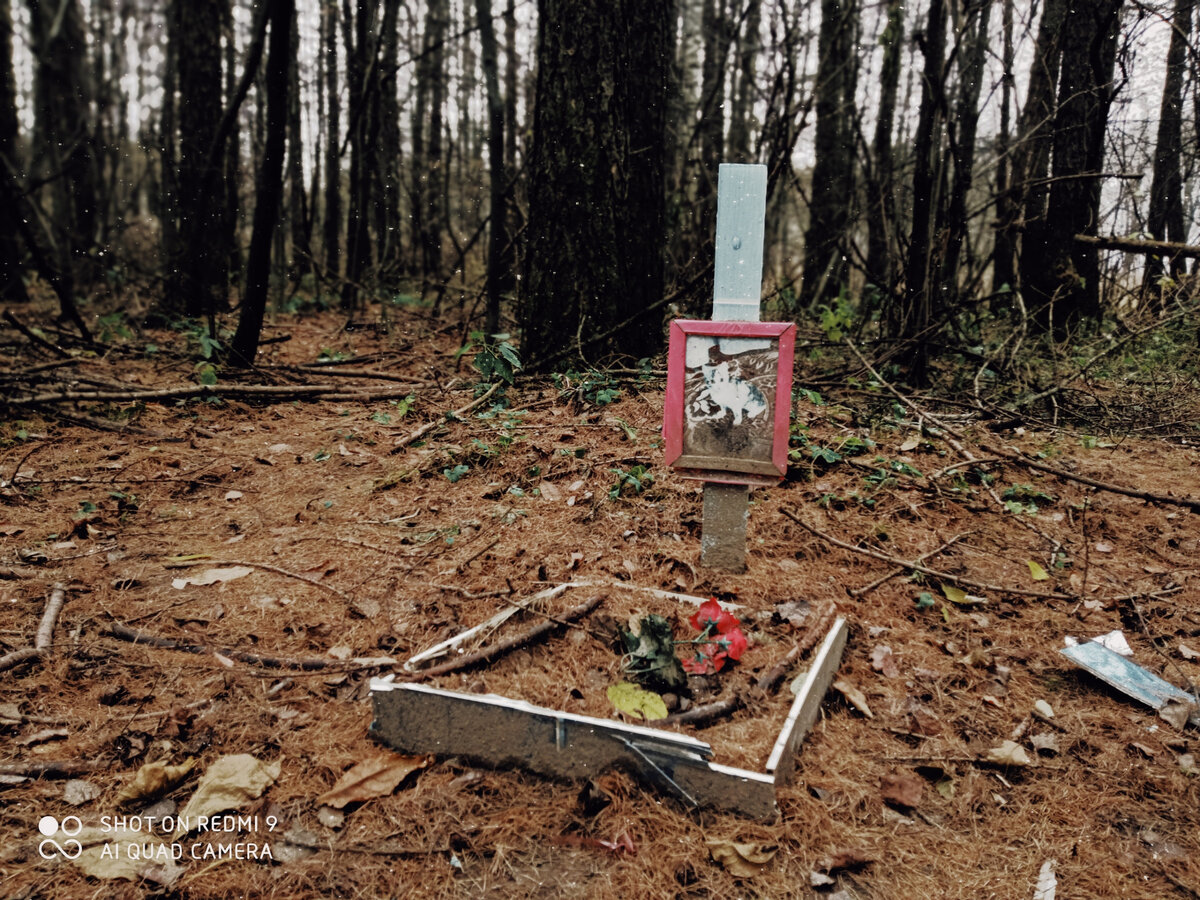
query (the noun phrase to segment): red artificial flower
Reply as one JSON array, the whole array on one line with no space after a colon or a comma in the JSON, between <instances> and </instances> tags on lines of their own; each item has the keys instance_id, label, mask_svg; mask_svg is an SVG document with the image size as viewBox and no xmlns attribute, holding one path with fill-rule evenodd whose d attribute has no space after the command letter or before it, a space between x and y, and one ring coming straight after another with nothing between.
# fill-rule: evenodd
<instances>
[{"instance_id":1,"label":"red artificial flower","mask_svg":"<svg viewBox=\"0 0 1200 900\"><path fill-rule=\"evenodd\" d=\"M739 628L739 621L731 614L722 608L718 602L713 598L701 605L696 613L689 619L689 623L696 629L702 631L711 626L715 628L718 633L725 634L731 630Z\"/></svg>"},{"instance_id":2,"label":"red artificial flower","mask_svg":"<svg viewBox=\"0 0 1200 900\"><path fill-rule=\"evenodd\" d=\"M715 628L718 637L702 642L692 657L680 662L687 673L698 675L711 674L720 671L728 660L738 660L747 648L748 642L736 618L721 607L715 599L711 599L700 606L696 614L689 619L689 623L707 638Z\"/></svg>"}]
</instances>

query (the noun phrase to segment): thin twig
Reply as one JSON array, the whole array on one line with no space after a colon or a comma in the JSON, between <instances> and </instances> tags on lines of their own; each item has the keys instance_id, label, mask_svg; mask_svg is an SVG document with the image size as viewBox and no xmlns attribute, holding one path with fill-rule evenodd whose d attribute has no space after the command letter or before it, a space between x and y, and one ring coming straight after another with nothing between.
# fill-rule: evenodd
<instances>
[{"instance_id":1,"label":"thin twig","mask_svg":"<svg viewBox=\"0 0 1200 900\"><path fill-rule=\"evenodd\" d=\"M408 436L397 443L391 452L395 453L421 438L452 418L460 418L487 401L500 387L502 383L496 382L485 393L471 402L449 413L443 414L433 421L426 424L417 429Z\"/></svg>"},{"instance_id":2,"label":"thin twig","mask_svg":"<svg viewBox=\"0 0 1200 900\"><path fill-rule=\"evenodd\" d=\"M904 574L906 569L902 567L898 567L892 571L878 578L869 584L857 589L852 589L847 592L851 597L859 598L872 591L891 579ZM952 538L936 548L916 558L917 563L922 563L928 558L939 555L959 540L966 535L961 534Z\"/></svg>"},{"instance_id":3,"label":"thin twig","mask_svg":"<svg viewBox=\"0 0 1200 900\"><path fill-rule=\"evenodd\" d=\"M603 595L595 595L583 603L569 610L557 617L549 617L524 631L473 652L429 668L418 671L411 676L412 680L422 680L456 671L486 662L531 642L559 628L564 627L590 613L603 601Z\"/></svg>"},{"instance_id":4,"label":"thin twig","mask_svg":"<svg viewBox=\"0 0 1200 900\"><path fill-rule=\"evenodd\" d=\"M40 653L49 650L52 644L53 631L57 620L65 601L66 589L62 583L55 583L48 601L35 638L34 649Z\"/></svg>"},{"instance_id":5,"label":"thin twig","mask_svg":"<svg viewBox=\"0 0 1200 900\"><path fill-rule=\"evenodd\" d=\"M348 602L353 601L352 597L338 589L323 583L316 579L269 564L264 563L235 560L210 560L211 565L226 566L243 566L268 571L308 583L314 586L329 592Z\"/></svg>"},{"instance_id":6,"label":"thin twig","mask_svg":"<svg viewBox=\"0 0 1200 900\"><path fill-rule=\"evenodd\" d=\"M0 763L0 775L39 778L70 778L98 771L109 767L110 763L97 760L68 760L64 761L36 761Z\"/></svg>"}]
</instances>

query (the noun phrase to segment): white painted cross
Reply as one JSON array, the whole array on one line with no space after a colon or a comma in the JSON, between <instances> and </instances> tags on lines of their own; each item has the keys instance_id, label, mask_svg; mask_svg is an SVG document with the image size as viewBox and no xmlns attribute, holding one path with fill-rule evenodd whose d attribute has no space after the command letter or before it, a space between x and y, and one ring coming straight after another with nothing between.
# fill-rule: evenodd
<instances>
[{"instance_id":1,"label":"white painted cross","mask_svg":"<svg viewBox=\"0 0 1200 900\"><path fill-rule=\"evenodd\" d=\"M767 173L766 165L721 164L719 168L718 198L715 245L713 321L760 321L760 311ZM749 488L744 485L706 482L704 486L701 565L738 572L745 570Z\"/></svg>"}]
</instances>

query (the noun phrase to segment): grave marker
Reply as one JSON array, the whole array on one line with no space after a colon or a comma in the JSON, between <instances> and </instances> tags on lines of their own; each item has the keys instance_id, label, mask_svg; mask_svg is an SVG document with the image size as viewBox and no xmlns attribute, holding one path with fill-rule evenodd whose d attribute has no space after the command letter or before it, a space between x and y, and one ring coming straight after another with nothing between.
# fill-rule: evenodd
<instances>
[{"instance_id":1,"label":"grave marker","mask_svg":"<svg viewBox=\"0 0 1200 900\"><path fill-rule=\"evenodd\" d=\"M722 164L719 168L718 201L715 239L713 320L758 322L760 311L767 173L766 165ZM744 571L746 566L746 533L749 511L748 485L706 481L704 486L701 561L702 566L734 572Z\"/></svg>"}]
</instances>

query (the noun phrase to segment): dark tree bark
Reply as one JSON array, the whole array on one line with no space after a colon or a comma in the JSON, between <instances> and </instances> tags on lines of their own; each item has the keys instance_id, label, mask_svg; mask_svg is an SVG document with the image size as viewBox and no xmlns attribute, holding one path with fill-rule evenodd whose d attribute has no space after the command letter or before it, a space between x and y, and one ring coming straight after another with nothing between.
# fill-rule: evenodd
<instances>
[{"instance_id":1,"label":"dark tree bark","mask_svg":"<svg viewBox=\"0 0 1200 900\"><path fill-rule=\"evenodd\" d=\"M308 198L306 190L303 160L299 58L299 32L293 16L290 39L289 94L287 150L287 167L288 189L287 219L290 227L291 249L291 278L298 281L304 270L309 270L312 263L310 243L310 219Z\"/></svg>"},{"instance_id":2,"label":"dark tree bark","mask_svg":"<svg viewBox=\"0 0 1200 900\"><path fill-rule=\"evenodd\" d=\"M291 25L295 9L295 0L270 0L270 35L265 69L266 91L266 135L262 164L258 177L252 231L247 263L246 284L238 326L229 350L232 360L241 365L251 365L256 354L267 302L273 237L278 223L282 196L288 111L290 40Z\"/></svg>"},{"instance_id":3,"label":"dark tree bark","mask_svg":"<svg viewBox=\"0 0 1200 900\"><path fill-rule=\"evenodd\" d=\"M935 235L939 202L936 194L940 181L942 137L945 123L944 63L946 14L944 0L931 0L923 44L924 68L917 128L915 134L912 221L909 257L906 269L905 296L897 334L911 342L908 352L909 379L912 384L924 384L929 357L929 328L933 321L935 305L934 293L940 286L936 274L939 269L937 256L940 251Z\"/></svg>"},{"instance_id":4,"label":"dark tree bark","mask_svg":"<svg viewBox=\"0 0 1200 900\"><path fill-rule=\"evenodd\" d=\"M941 271L948 301L956 302L959 292L959 256L968 234L967 197L972 185L979 111L979 99L988 47L988 32L992 0L972 0L967 6L958 57L958 95L955 115L949 123L949 132L954 171L946 220L946 248Z\"/></svg>"},{"instance_id":5,"label":"dark tree bark","mask_svg":"<svg viewBox=\"0 0 1200 900\"><path fill-rule=\"evenodd\" d=\"M523 352L533 369L544 370L554 362L608 349L639 357L651 355L662 343L656 319L643 315L661 300L663 286L665 129L673 18L671 0L538 0L538 78L531 166L529 239L522 313Z\"/></svg>"},{"instance_id":6,"label":"dark tree bark","mask_svg":"<svg viewBox=\"0 0 1200 900\"><path fill-rule=\"evenodd\" d=\"M1196 0L1176 0L1172 22L1173 28L1169 44L1166 71L1161 102L1146 229L1154 240L1167 240L1180 243L1186 242L1187 236L1182 197L1182 92L1186 63L1185 57L1192 24L1192 15ZM1144 284L1147 291L1155 291L1164 269L1162 257L1147 255ZM1170 275L1177 276L1184 270L1181 263L1171 259Z\"/></svg>"},{"instance_id":7,"label":"dark tree bark","mask_svg":"<svg viewBox=\"0 0 1200 900\"><path fill-rule=\"evenodd\" d=\"M401 193L402 163L397 71L399 58L398 39L398 18L401 0L385 0L382 27L380 59L378 70L379 99L378 106L379 123L377 157L379 161L379 189L375 204L375 220L376 254L381 273L393 274L401 263Z\"/></svg>"},{"instance_id":8,"label":"dark tree bark","mask_svg":"<svg viewBox=\"0 0 1200 900\"><path fill-rule=\"evenodd\" d=\"M16 91L13 70L12 47L12 17L10 0L0 0L0 301L8 302L25 301L27 297L23 281L21 258L17 235L19 224L18 195L15 189L15 175L18 126L15 104Z\"/></svg>"},{"instance_id":9,"label":"dark tree bark","mask_svg":"<svg viewBox=\"0 0 1200 900\"><path fill-rule=\"evenodd\" d=\"M210 156L222 116L222 82L221 33L226 0L181 0L178 5L179 146L179 157L176 181L179 193L177 216L179 232L178 254L168 261L168 288L163 299L166 309L193 317L212 316L227 305L227 259L220 242L223 223L221 177L209 169L222 167L223 158Z\"/></svg>"},{"instance_id":10,"label":"dark tree bark","mask_svg":"<svg viewBox=\"0 0 1200 900\"><path fill-rule=\"evenodd\" d=\"M421 210L418 239L421 252L422 296L431 278L437 285L437 304L441 299L443 288L441 284L442 242L444 229L442 196L444 108L446 91L445 48L449 19L448 0L430 0L425 35L426 55L417 71L429 101L426 110L428 121L420 126L426 128L418 204Z\"/></svg>"},{"instance_id":11,"label":"dark tree bark","mask_svg":"<svg viewBox=\"0 0 1200 900\"><path fill-rule=\"evenodd\" d=\"M896 224L893 147L892 142L904 36L904 0L888 0L887 25L881 38L884 49L879 81L879 99L872 145L873 167L867 189L867 226L868 232L867 277L890 297L896 285L899 261L894 232Z\"/></svg>"},{"instance_id":12,"label":"dark tree bark","mask_svg":"<svg viewBox=\"0 0 1200 900\"><path fill-rule=\"evenodd\" d=\"M854 40L857 28L858 0L822 0L816 92L816 112L815 161L812 178L809 224L805 234L805 254L803 302L809 305L835 299L846 284L848 272L845 244L848 229L854 218L855 106L855 69L857 62Z\"/></svg>"},{"instance_id":13,"label":"dark tree bark","mask_svg":"<svg viewBox=\"0 0 1200 900\"><path fill-rule=\"evenodd\" d=\"M992 260L993 264L992 292L1012 288L1014 277L1014 234L1011 226L1013 202L1011 191L1013 167L1011 156L1011 114L1014 78L1013 13L1013 0L1002 0L1002 61L1003 69L1001 91L1000 129L997 136L996 205L996 219L1000 226L996 229Z\"/></svg>"},{"instance_id":14,"label":"dark tree bark","mask_svg":"<svg viewBox=\"0 0 1200 900\"><path fill-rule=\"evenodd\" d=\"M1052 179L1045 223L1029 223L1022 256L1022 273L1028 301L1038 313L1037 321L1063 339L1082 318L1096 318L1100 315L1098 254L1095 247L1075 241L1075 234L1096 235L1098 226L1104 141L1109 107L1116 92L1113 80L1120 10L1124 0L1097 0L1071 7L1063 29L1062 53L1057 112L1054 121Z\"/></svg>"},{"instance_id":15,"label":"dark tree bark","mask_svg":"<svg viewBox=\"0 0 1200 900\"><path fill-rule=\"evenodd\" d=\"M323 246L327 276L335 280L340 274L341 191L340 134L340 121L341 105L338 91L337 0L322 0L320 21L326 98L326 138L324 161L325 177L324 196Z\"/></svg>"},{"instance_id":16,"label":"dark tree bark","mask_svg":"<svg viewBox=\"0 0 1200 900\"><path fill-rule=\"evenodd\" d=\"M1036 38L1025 104L1018 123L1018 138L1012 150L1009 203L999 221L997 255L1006 247L1016 254L1026 245L1025 234L1027 230L1040 228L1044 220L1049 189L1048 179L1055 110L1055 90L1060 70L1063 27L1066 16L1067 0L1045 0ZM998 269L1010 275L1006 282L1016 288L1020 270L1014 257L998 261Z\"/></svg>"},{"instance_id":17,"label":"dark tree bark","mask_svg":"<svg viewBox=\"0 0 1200 900\"><path fill-rule=\"evenodd\" d=\"M507 233L506 229L504 127L505 111L499 84L497 41L491 15L490 0L476 0L475 9L481 37L482 66L485 79L488 113L488 151L490 170L489 238L487 260L486 283L487 306L485 332L492 335L500 330L502 281Z\"/></svg>"},{"instance_id":18,"label":"dark tree bark","mask_svg":"<svg viewBox=\"0 0 1200 900\"><path fill-rule=\"evenodd\" d=\"M341 297L341 307L346 310L356 309L361 301L360 293L364 276L372 266L372 246L369 233L372 186L375 180L375 143L378 125L378 93L373 71L376 51L378 0L356 3L356 11L352 12L349 0L343 0L343 11L347 59L347 90L350 102L348 113L350 162L346 241L346 268Z\"/></svg>"}]
</instances>

